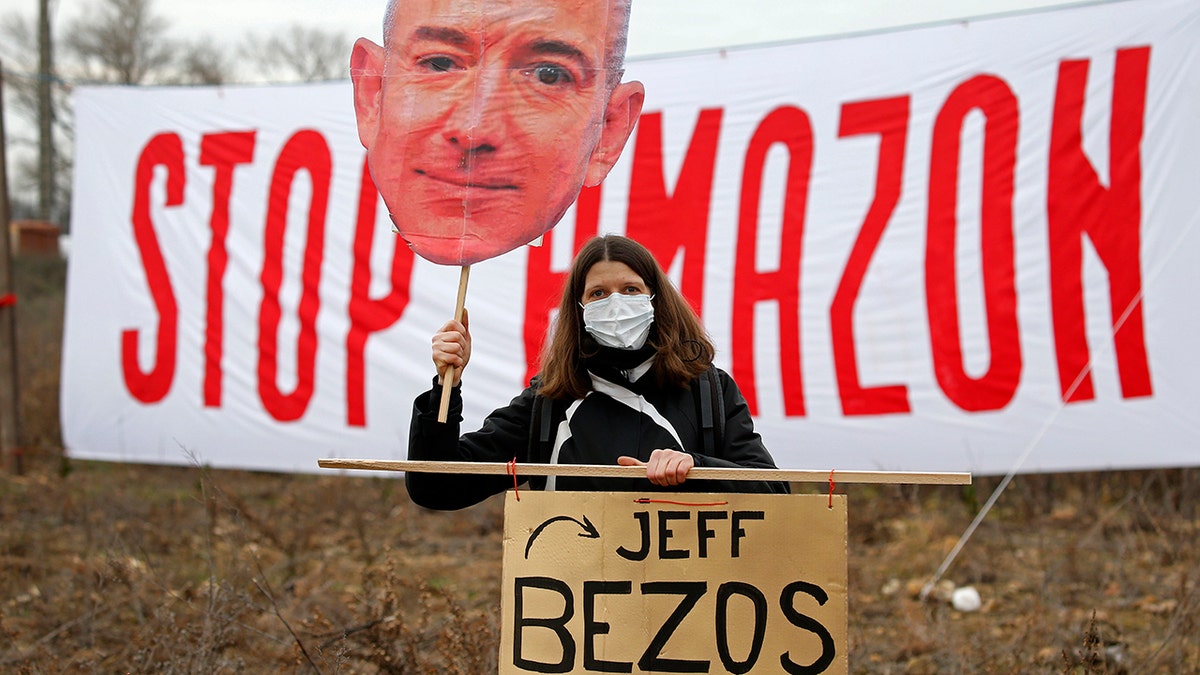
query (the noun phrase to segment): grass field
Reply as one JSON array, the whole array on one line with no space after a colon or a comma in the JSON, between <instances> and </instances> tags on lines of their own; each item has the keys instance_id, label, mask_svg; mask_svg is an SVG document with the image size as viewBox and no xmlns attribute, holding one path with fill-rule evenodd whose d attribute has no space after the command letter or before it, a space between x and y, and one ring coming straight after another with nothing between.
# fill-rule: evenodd
<instances>
[{"instance_id":1,"label":"grass field","mask_svg":"<svg viewBox=\"0 0 1200 675\"><path fill-rule=\"evenodd\" d=\"M501 505L498 499L458 513L429 513L409 504L401 480L290 475L70 461L62 459L57 425L58 337L61 333L61 263L24 262L20 289L22 421L27 446L23 474L0 473L0 673L487 673L496 671L501 544ZM917 595L999 481L981 477L970 487L849 487L849 540L850 668L852 673L1200 673L1200 471L1183 469L1017 477L946 574L940 591L922 600ZM957 612L943 599L951 584L977 587L984 604L977 612Z\"/></svg>"},{"instance_id":2,"label":"grass field","mask_svg":"<svg viewBox=\"0 0 1200 675\"><path fill-rule=\"evenodd\" d=\"M391 479L305 476L61 461L49 455L32 457L26 475L0 479L0 672L157 672L494 673L498 642L501 506L497 499L458 513L425 512L408 503L402 482ZM945 576L955 584L976 586L984 600L981 611L963 614L935 596L920 601L916 594L973 516L974 496L960 488L850 488L850 664L854 673L1200 673L1200 541L1196 516L1196 472L1176 471L1026 477L1016 481Z\"/></svg>"}]
</instances>

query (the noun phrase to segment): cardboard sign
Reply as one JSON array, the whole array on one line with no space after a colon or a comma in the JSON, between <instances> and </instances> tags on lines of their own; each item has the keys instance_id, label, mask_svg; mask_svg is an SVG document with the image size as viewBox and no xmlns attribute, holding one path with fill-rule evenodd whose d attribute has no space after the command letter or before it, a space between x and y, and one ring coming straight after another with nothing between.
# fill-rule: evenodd
<instances>
[{"instance_id":1,"label":"cardboard sign","mask_svg":"<svg viewBox=\"0 0 1200 675\"><path fill-rule=\"evenodd\" d=\"M651 499L628 493L527 492L508 493L506 503L499 673L847 673L846 497L786 495L718 494L659 494Z\"/></svg>"}]
</instances>

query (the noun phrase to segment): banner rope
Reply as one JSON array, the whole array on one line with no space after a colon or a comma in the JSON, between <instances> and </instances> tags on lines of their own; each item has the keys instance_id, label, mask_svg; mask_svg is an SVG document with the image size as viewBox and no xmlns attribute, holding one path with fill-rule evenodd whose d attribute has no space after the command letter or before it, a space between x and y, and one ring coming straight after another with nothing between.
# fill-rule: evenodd
<instances>
[{"instance_id":1,"label":"banner rope","mask_svg":"<svg viewBox=\"0 0 1200 675\"><path fill-rule=\"evenodd\" d=\"M1083 381L1093 372L1095 360L1090 354L1087 363L1064 393L1061 400L997 486L931 577L921 589L919 597L924 600L943 577L983 521L1049 430ZM1169 262L1183 246L1182 242L1190 235L1195 226L1193 225L1185 229L1177 238L1162 262L1146 276L1146 282L1113 323L1113 337L1123 328L1134 308L1141 304L1147 288L1159 277ZM1110 340L1108 351L1112 351L1115 359L1115 350Z\"/></svg>"}]
</instances>

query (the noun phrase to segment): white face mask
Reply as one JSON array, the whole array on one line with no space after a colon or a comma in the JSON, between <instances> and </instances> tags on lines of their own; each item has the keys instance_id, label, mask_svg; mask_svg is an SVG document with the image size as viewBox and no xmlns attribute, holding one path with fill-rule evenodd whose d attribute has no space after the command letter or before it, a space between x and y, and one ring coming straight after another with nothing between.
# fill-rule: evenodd
<instances>
[{"instance_id":1,"label":"white face mask","mask_svg":"<svg viewBox=\"0 0 1200 675\"><path fill-rule=\"evenodd\" d=\"M654 318L653 297L645 294L629 295L615 293L605 298L582 305L585 330L600 344L611 348L634 350L639 349L644 345Z\"/></svg>"}]
</instances>

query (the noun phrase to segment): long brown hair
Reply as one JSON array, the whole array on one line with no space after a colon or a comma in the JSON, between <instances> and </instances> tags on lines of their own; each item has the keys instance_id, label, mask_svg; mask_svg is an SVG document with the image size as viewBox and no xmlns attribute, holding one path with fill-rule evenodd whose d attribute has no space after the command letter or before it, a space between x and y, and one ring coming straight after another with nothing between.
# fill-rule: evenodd
<instances>
[{"instance_id":1,"label":"long brown hair","mask_svg":"<svg viewBox=\"0 0 1200 675\"><path fill-rule=\"evenodd\" d=\"M607 261L624 263L640 276L653 296L654 320L647 343L657 351L650 374L660 386L684 387L710 367L716 351L695 312L669 280L653 256L644 246L627 237L609 234L593 238L584 245L575 258L565 284L551 338L546 344L542 354L541 395L553 398L581 399L593 388L583 363L585 358L598 352L599 346L583 328L581 302L588 271L598 262Z\"/></svg>"}]
</instances>

